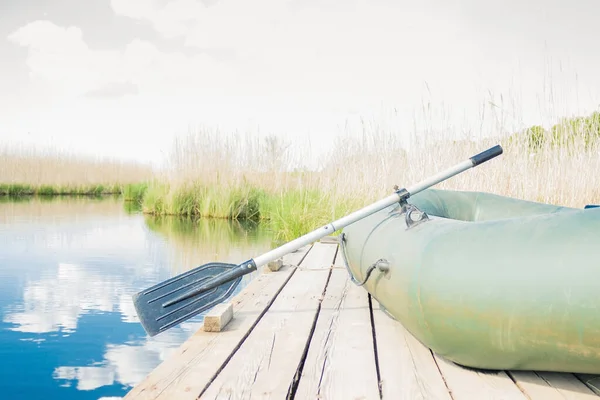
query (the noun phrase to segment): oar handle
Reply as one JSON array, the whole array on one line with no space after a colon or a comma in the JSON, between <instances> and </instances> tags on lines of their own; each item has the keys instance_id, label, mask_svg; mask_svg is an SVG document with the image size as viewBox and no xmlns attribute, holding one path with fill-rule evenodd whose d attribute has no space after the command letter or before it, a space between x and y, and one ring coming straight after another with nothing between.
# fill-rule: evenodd
<instances>
[{"instance_id":1,"label":"oar handle","mask_svg":"<svg viewBox=\"0 0 600 400\"><path fill-rule=\"evenodd\" d=\"M401 189L396 193L402 193L404 200L432 186L448 179L467 170L475 167L503 153L501 145L497 145L489 149L473 156L468 159L434 175L416 184L405 189Z\"/></svg>"},{"instance_id":2,"label":"oar handle","mask_svg":"<svg viewBox=\"0 0 600 400\"><path fill-rule=\"evenodd\" d=\"M497 145L476 155L470 158L474 166L481 164L493 158L502 154L504 149L499 145Z\"/></svg>"}]
</instances>

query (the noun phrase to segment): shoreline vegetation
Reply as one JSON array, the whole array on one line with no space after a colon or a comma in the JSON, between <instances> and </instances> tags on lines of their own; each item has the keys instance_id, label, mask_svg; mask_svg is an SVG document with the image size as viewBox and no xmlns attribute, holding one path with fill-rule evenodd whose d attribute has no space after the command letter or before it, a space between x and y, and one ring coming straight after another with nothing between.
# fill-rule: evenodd
<instances>
[{"instance_id":1,"label":"shoreline vegetation","mask_svg":"<svg viewBox=\"0 0 600 400\"><path fill-rule=\"evenodd\" d=\"M0 184L0 196L58 196L81 195L89 195L93 196L106 195L122 194L126 186L116 185L110 185L106 186L101 184L77 185L56 186L50 185L42 185L36 186L32 185L15 183L16 184Z\"/></svg>"},{"instance_id":2,"label":"shoreline vegetation","mask_svg":"<svg viewBox=\"0 0 600 400\"><path fill-rule=\"evenodd\" d=\"M278 241L287 241L358 209L391 193L395 184L401 187L413 184L498 143L504 147L504 154L496 160L466 172L436 186L445 189L483 191L528 200L580 208L600 199L600 114L596 112L586 117L564 119L548 129L536 126L502 137L465 140L449 140L413 145L408 151L401 144L396 133L374 126L363 125L362 132L352 137L337 137L334 150L318 170L294 168L307 156L308 149L291 145L273 136L264 138L250 135L221 135L215 131L204 130L176 140L169 156L167 169L159 172L134 164L36 156L26 153L14 155L4 154L4 166L0 168L0 195L121 194L125 203L139 207L145 214L157 216L176 215L185 217L231 219L268 223ZM105 182L108 175L113 182Z\"/></svg>"},{"instance_id":3,"label":"shoreline vegetation","mask_svg":"<svg viewBox=\"0 0 600 400\"><path fill-rule=\"evenodd\" d=\"M92 196L109 195L119 195L127 193L129 185L151 178L153 173L151 168L137 163L106 159L91 159L59 151L43 151L27 148L16 148L0 147L0 196L16 197L21 196L59 196L82 195Z\"/></svg>"}]
</instances>

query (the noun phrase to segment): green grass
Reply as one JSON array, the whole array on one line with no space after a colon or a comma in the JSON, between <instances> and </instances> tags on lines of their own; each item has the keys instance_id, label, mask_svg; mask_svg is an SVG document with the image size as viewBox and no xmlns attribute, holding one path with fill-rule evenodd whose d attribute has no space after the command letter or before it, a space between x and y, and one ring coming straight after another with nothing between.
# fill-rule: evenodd
<instances>
[{"instance_id":1,"label":"green grass","mask_svg":"<svg viewBox=\"0 0 600 400\"><path fill-rule=\"evenodd\" d=\"M168 183L154 182L148 185L143 195L142 205L145 213L155 215L172 215L239 220L252 220L257 221L261 219L260 204L266 196L262 190L247 186L230 188L217 186L210 186L195 184L185 185L172 189Z\"/></svg>"},{"instance_id":2,"label":"green grass","mask_svg":"<svg viewBox=\"0 0 600 400\"><path fill-rule=\"evenodd\" d=\"M166 183L154 182L149 184L143 196L142 203L142 209L144 213L156 215L166 215L170 214L166 207L167 198L169 191L169 185Z\"/></svg>"},{"instance_id":3,"label":"green grass","mask_svg":"<svg viewBox=\"0 0 600 400\"><path fill-rule=\"evenodd\" d=\"M145 182L141 183L137 183L124 185L122 189L122 193L124 201L129 202L133 202L141 204L145 193L149 185Z\"/></svg>"},{"instance_id":4,"label":"green grass","mask_svg":"<svg viewBox=\"0 0 600 400\"><path fill-rule=\"evenodd\" d=\"M36 186L25 184L0 184L0 196L9 196L13 197L22 196L48 196L81 195L95 195L122 194L122 187L119 185L103 185L99 184L87 185L70 185L62 186L44 185Z\"/></svg>"},{"instance_id":5,"label":"green grass","mask_svg":"<svg viewBox=\"0 0 600 400\"><path fill-rule=\"evenodd\" d=\"M347 214L362 206L364 202L357 200L336 199L317 190L301 189L269 193L259 188L248 186L227 188L196 185L183 186L171 191L169 184L156 183L149 185L143 197L143 213L157 216L170 215L216 219L259 222L268 226L274 233L274 239L278 241L287 241L306 233Z\"/></svg>"},{"instance_id":6,"label":"green grass","mask_svg":"<svg viewBox=\"0 0 600 400\"><path fill-rule=\"evenodd\" d=\"M0 195L15 196L31 195L35 193L35 191L33 187L29 185L19 184L0 184Z\"/></svg>"},{"instance_id":7,"label":"green grass","mask_svg":"<svg viewBox=\"0 0 600 400\"><path fill-rule=\"evenodd\" d=\"M147 182L121 185L115 184L66 185L44 185L36 186L25 184L0 184L0 196L8 196L12 197L27 196L58 196L81 195L95 196L110 195L122 195L125 202L133 202L141 205L143 198L146 193L148 186Z\"/></svg>"},{"instance_id":8,"label":"green grass","mask_svg":"<svg viewBox=\"0 0 600 400\"><path fill-rule=\"evenodd\" d=\"M266 196L261 205L263 220L269 223L269 227L274 233L276 241L287 241L305 234L346 215L365 205L365 199L357 198L351 199L335 198L330 195L315 189L299 189L284 192L274 195Z\"/></svg>"}]
</instances>

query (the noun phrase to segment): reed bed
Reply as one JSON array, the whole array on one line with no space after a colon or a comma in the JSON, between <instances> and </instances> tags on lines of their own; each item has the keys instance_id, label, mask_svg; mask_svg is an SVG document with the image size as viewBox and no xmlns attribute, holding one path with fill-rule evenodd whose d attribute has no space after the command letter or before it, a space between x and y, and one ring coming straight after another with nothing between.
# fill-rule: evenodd
<instances>
[{"instance_id":1,"label":"reed bed","mask_svg":"<svg viewBox=\"0 0 600 400\"><path fill-rule=\"evenodd\" d=\"M159 215L179 215L234 219L250 219L269 222L278 240L289 240L391 193L394 186L409 186L498 143L505 149L502 156L436 186L445 189L483 191L528 200L575 207L600 201L600 154L597 140L600 135L599 113L592 116L559 121L549 129L534 127L509 135L460 140L414 141L408 149L399 140L400 134L392 130L382 129L375 124L364 124L360 131L340 135L332 153L317 170L298 169L299 163L311 148L288 144L272 137L262 138L250 135L223 135L216 131L197 131L177 140L170 155L168 169L149 183L142 199L143 212Z\"/></svg>"},{"instance_id":2,"label":"reed bed","mask_svg":"<svg viewBox=\"0 0 600 400\"><path fill-rule=\"evenodd\" d=\"M54 150L40 150L28 148L18 148L0 147L0 195L18 196L23 195L85 195L118 194L122 193L126 185L143 182L151 178L153 173L150 167L136 163L109 159L92 159Z\"/></svg>"},{"instance_id":3,"label":"reed bed","mask_svg":"<svg viewBox=\"0 0 600 400\"><path fill-rule=\"evenodd\" d=\"M402 132L373 123L364 122L359 127L339 135L331 153L316 168L308 169L302 163L311 156L311 148L305 143L291 143L274 136L261 137L255 134L225 134L216 130L198 130L176 140L169 155L167 168L155 173L149 167L108 160L88 160L61 153L42 153L29 150L14 151L0 150L0 194L86 194L121 193L126 201L126 208L157 216L167 215L262 222L268 223L277 241L289 240L385 196L393 191L394 185L409 186L498 143L505 149L502 156L441 183L437 187L445 189L483 191L527 200L581 208L586 204L600 202L600 112L588 116L557 121L547 129L537 125L514 133L501 131L496 137L490 135L458 140L426 132L412 138L408 147Z\"/></svg>"}]
</instances>

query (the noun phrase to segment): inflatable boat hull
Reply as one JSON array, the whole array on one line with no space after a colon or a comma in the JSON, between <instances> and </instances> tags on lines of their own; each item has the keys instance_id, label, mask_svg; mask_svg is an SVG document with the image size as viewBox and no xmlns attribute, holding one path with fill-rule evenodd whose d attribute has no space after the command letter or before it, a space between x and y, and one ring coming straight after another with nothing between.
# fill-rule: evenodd
<instances>
[{"instance_id":1,"label":"inflatable boat hull","mask_svg":"<svg viewBox=\"0 0 600 400\"><path fill-rule=\"evenodd\" d=\"M441 356L463 366L487 369L535 370L588 373L600 373L600 280L595 277L600 271L600 208L576 209L524 201L485 193L444 191L430 189L411 197L407 204L418 207L407 220L406 208L390 207L352 224L342 231L342 250L350 273L357 282L363 281L370 266L376 265L363 287L422 343ZM419 210L429 217L418 221Z\"/></svg>"}]
</instances>

